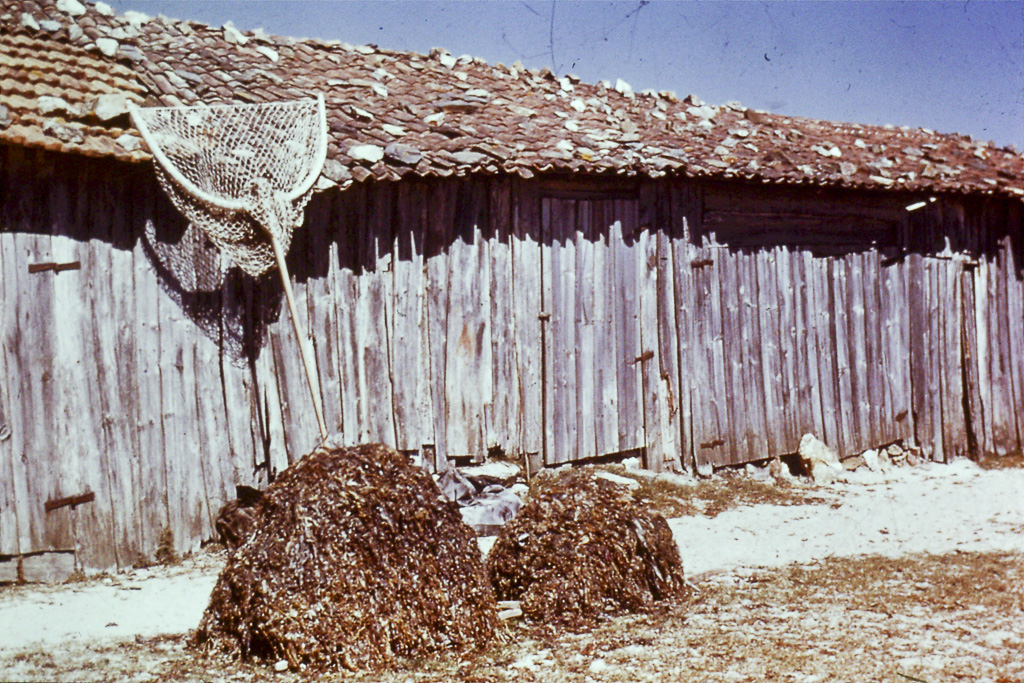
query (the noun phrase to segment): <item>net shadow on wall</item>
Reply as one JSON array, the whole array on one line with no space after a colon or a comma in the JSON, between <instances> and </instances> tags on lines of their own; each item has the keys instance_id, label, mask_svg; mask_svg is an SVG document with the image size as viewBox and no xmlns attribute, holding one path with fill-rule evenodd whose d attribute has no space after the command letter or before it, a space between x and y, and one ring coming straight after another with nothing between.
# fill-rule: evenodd
<instances>
[{"instance_id":1,"label":"net shadow on wall","mask_svg":"<svg viewBox=\"0 0 1024 683\"><path fill-rule=\"evenodd\" d=\"M238 367L248 366L258 358L266 343L269 325L280 317L284 292L280 283L270 272L255 278L246 275L241 269L232 266L220 250L197 226L190 224L161 197L154 219L146 222L140 240L143 250L153 267L161 289L202 332L221 349L221 354Z\"/></svg>"}]
</instances>

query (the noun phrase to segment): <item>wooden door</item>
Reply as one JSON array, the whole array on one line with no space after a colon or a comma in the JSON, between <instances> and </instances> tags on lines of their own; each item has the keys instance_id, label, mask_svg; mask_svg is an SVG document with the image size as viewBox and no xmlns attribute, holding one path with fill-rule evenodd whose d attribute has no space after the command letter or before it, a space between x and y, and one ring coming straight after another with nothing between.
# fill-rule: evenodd
<instances>
[{"instance_id":1,"label":"wooden door","mask_svg":"<svg viewBox=\"0 0 1024 683\"><path fill-rule=\"evenodd\" d=\"M635 241L638 207L636 199L544 197L541 203L542 242L541 259L542 358L544 386L545 463L556 464L642 448L644 444L644 419L640 380L641 358L637 280L640 251Z\"/></svg>"}]
</instances>

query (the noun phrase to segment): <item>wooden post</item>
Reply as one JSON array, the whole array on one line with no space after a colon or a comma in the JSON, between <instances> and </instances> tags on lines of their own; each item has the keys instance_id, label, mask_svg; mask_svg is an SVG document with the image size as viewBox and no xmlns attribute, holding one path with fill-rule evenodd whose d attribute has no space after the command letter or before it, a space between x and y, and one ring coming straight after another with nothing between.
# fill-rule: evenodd
<instances>
[{"instance_id":1,"label":"wooden post","mask_svg":"<svg viewBox=\"0 0 1024 683\"><path fill-rule=\"evenodd\" d=\"M317 387L313 380L314 372L310 357L305 347L300 328L288 271L280 244L272 232L268 230L285 293L296 338L297 343L304 366L308 385L316 414L321 440L325 441L328 436L326 424Z\"/></svg>"}]
</instances>

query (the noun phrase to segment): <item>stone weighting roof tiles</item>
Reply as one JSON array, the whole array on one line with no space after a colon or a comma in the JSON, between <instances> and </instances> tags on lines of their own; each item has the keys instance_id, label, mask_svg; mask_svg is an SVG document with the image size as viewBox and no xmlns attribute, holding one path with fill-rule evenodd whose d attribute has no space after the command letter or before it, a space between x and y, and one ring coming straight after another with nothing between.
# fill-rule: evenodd
<instances>
[{"instance_id":1,"label":"stone weighting roof tiles","mask_svg":"<svg viewBox=\"0 0 1024 683\"><path fill-rule=\"evenodd\" d=\"M750 110L738 104L706 105L693 95L681 100L667 92L634 92L626 82L587 84L572 76L487 63L437 49L426 55L327 41L272 37L261 31L239 32L231 24L215 27L128 12L118 17L105 3L84 4L78 0L18 0L0 5L0 142L137 162L151 158L127 114L128 100L144 105L259 102L298 98L325 93L331 142L323 180L342 187L367 179L393 180L406 175L447 176L474 173L514 173L526 178L545 172L662 176L667 174L791 184L1024 196L1024 156L962 135L937 134L929 130L828 122Z\"/></svg>"}]
</instances>

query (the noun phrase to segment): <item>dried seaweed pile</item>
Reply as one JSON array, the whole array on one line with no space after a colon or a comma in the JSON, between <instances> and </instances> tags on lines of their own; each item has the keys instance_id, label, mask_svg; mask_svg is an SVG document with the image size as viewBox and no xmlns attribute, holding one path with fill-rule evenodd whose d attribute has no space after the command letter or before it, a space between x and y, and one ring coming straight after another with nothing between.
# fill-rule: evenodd
<instances>
[{"instance_id":1,"label":"dried seaweed pile","mask_svg":"<svg viewBox=\"0 0 1024 683\"><path fill-rule=\"evenodd\" d=\"M457 506L445 500L429 475L392 450L377 444L337 450L318 449L283 472L258 501L253 535L232 554L219 578L195 638L202 649L275 662L285 659L294 670L304 664L313 669L375 670L394 664L396 657L421 656L447 649L465 650L486 644L496 632L495 597L488 583L473 532L462 523Z\"/></svg>"},{"instance_id":2,"label":"dried seaweed pile","mask_svg":"<svg viewBox=\"0 0 1024 683\"><path fill-rule=\"evenodd\" d=\"M685 589L682 561L666 521L621 485L596 477L587 470L574 470L542 485L536 496L520 510L519 515L505 526L487 558L487 569L499 600L520 600L523 613L536 621L574 626L589 624L602 615L648 608L656 601L680 595Z\"/></svg>"}]
</instances>

